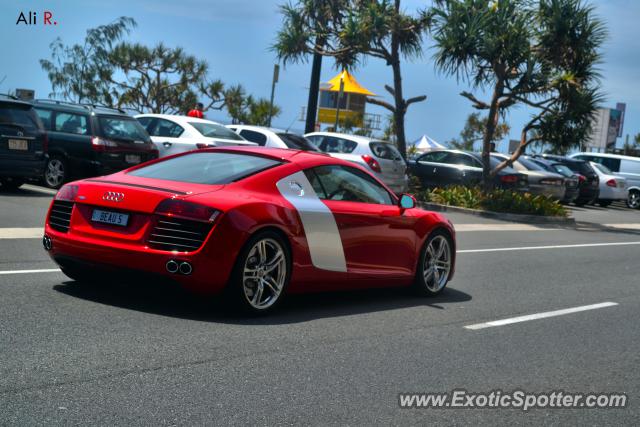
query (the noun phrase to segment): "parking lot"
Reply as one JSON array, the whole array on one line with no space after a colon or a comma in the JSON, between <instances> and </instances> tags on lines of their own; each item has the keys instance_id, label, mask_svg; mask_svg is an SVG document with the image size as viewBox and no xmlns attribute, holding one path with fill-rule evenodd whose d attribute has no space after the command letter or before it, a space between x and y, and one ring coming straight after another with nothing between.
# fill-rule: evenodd
<instances>
[{"instance_id":1,"label":"parking lot","mask_svg":"<svg viewBox=\"0 0 640 427\"><path fill-rule=\"evenodd\" d=\"M234 424L450 424L454 409L399 409L399 392L444 392L459 388L477 392L523 389L529 392L620 392L630 397L625 409L466 409L454 410L459 424L530 422L550 424L632 424L640 415L638 410L640 297L637 262L640 251L640 215L621 206L574 209L577 226L541 226L503 222L461 214L449 214L458 231L458 259L456 276L440 297L422 300L399 290L386 290L295 296L270 317L250 319L227 314L219 306L153 283L96 285L75 283L60 273L41 247L40 232L53 191L27 185L16 193L0 195L0 356L2 360L0 382L0 424ZM511 318L603 303L615 303L544 318ZM496 325L486 322L513 319Z\"/></svg>"}]
</instances>

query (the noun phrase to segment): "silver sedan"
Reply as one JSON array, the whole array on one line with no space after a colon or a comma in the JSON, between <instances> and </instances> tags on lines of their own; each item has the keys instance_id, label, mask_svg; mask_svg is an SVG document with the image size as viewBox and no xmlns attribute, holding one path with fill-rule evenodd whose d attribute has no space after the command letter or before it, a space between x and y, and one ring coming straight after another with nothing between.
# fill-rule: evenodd
<instances>
[{"instance_id":1,"label":"silver sedan","mask_svg":"<svg viewBox=\"0 0 640 427\"><path fill-rule=\"evenodd\" d=\"M599 195L596 202L603 207L610 205L614 201L621 200L626 200L628 196L627 182L626 178L616 175L608 168L602 164L594 162L589 162L599 177Z\"/></svg>"},{"instance_id":2,"label":"silver sedan","mask_svg":"<svg viewBox=\"0 0 640 427\"><path fill-rule=\"evenodd\" d=\"M523 158L520 158L513 162L513 169L528 176L529 192L536 195L544 195L559 200L564 200L566 190L565 183L565 179L561 174L550 172L533 162L527 160ZM491 155L501 161L510 159L507 155L496 153L491 153Z\"/></svg>"}]
</instances>

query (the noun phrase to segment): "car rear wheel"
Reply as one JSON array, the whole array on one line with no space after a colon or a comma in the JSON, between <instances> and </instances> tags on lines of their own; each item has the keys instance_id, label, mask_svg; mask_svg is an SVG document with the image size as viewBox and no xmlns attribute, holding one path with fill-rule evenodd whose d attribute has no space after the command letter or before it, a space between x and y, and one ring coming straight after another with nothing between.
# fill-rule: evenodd
<instances>
[{"instance_id":1,"label":"car rear wheel","mask_svg":"<svg viewBox=\"0 0 640 427\"><path fill-rule=\"evenodd\" d=\"M436 231L428 238L421 251L420 260L417 270L414 288L418 294L425 296L434 296L440 293L445 287L450 277L452 265L452 245L450 237L443 231Z\"/></svg>"},{"instance_id":2,"label":"car rear wheel","mask_svg":"<svg viewBox=\"0 0 640 427\"><path fill-rule=\"evenodd\" d=\"M19 179L9 178L10 179L6 179L0 180L0 191L12 191L16 190L25 183L23 182L25 181Z\"/></svg>"},{"instance_id":3,"label":"car rear wheel","mask_svg":"<svg viewBox=\"0 0 640 427\"><path fill-rule=\"evenodd\" d=\"M61 187L68 178L68 174L67 163L63 157L53 155L49 158L45 167L44 176L44 182L46 186L50 188L57 189Z\"/></svg>"},{"instance_id":4,"label":"car rear wheel","mask_svg":"<svg viewBox=\"0 0 640 427\"><path fill-rule=\"evenodd\" d=\"M290 277L291 259L288 247L279 234L271 230L259 233L251 238L241 252L237 260L230 288L232 299L243 312L253 314L265 314L272 311L282 300Z\"/></svg>"},{"instance_id":5,"label":"car rear wheel","mask_svg":"<svg viewBox=\"0 0 640 427\"><path fill-rule=\"evenodd\" d=\"M640 207L640 191L635 190L631 190L628 195L627 202L627 206L630 208L635 209L639 209Z\"/></svg>"}]
</instances>

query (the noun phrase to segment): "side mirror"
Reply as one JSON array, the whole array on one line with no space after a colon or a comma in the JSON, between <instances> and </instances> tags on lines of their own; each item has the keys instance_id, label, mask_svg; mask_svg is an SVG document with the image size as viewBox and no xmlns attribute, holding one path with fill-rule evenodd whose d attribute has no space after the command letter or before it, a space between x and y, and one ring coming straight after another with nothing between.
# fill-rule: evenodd
<instances>
[{"instance_id":1,"label":"side mirror","mask_svg":"<svg viewBox=\"0 0 640 427\"><path fill-rule=\"evenodd\" d=\"M415 207L416 205L416 199L411 195L407 194L403 194L400 196L399 203L399 207L403 209L411 209Z\"/></svg>"}]
</instances>

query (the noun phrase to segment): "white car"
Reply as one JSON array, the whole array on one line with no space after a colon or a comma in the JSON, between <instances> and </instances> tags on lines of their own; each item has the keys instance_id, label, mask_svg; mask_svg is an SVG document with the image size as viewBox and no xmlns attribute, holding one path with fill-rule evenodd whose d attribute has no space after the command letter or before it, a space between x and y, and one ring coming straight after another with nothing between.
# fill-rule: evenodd
<instances>
[{"instance_id":1,"label":"white car","mask_svg":"<svg viewBox=\"0 0 640 427\"><path fill-rule=\"evenodd\" d=\"M135 117L147 131L159 151L159 156L161 157L202 148L221 146L256 145L247 141L221 124L208 120L186 116L159 114L142 114Z\"/></svg>"},{"instance_id":2,"label":"white car","mask_svg":"<svg viewBox=\"0 0 640 427\"><path fill-rule=\"evenodd\" d=\"M319 151L317 147L302 136L280 129L258 126L233 124L225 126L232 130L248 141L254 142L261 146L272 148L295 149L307 151Z\"/></svg>"},{"instance_id":3,"label":"white car","mask_svg":"<svg viewBox=\"0 0 640 427\"><path fill-rule=\"evenodd\" d=\"M314 132L304 135L320 149L334 157L360 164L371 171L393 191L398 194L406 192L408 188L407 166L399 151L393 144L366 137L338 133L324 132Z\"/></svg>"},{"instance_id":4,"label":"white car","mask_svg":"<svg viewBox=\"0 0 640 427\"><path fill-rule=\"evenodd\" d=\"M600 206L605 207L615 201L627 200L628 195L627 182L626 178L614 174L611 170L601 163L593 162L589 162L597 174L599 179L599 194L597 202Z\"/></svg>"}]
</instances>

